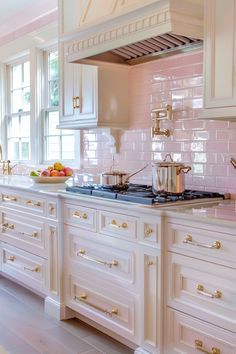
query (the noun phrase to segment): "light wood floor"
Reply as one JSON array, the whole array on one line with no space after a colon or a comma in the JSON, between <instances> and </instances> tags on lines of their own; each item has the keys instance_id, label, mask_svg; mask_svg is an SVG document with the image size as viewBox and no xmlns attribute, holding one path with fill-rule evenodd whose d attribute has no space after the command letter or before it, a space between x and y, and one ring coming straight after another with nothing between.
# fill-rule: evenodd
<instances>
[{"instance_id":1,"label":"light wood floor","mask_svg":"<svg viewBox=\"0 0 236 354\"><path fill-rule=\"evenodd\" d=\"M64 321L58 321L45 314L43 308L43 300L26 289L14 283L0 275L0 354L75 354L99 354L103 353L110 354L132 354L133 350L114 340L102 333L76 319Z\"/></svg>"}]
</instances>

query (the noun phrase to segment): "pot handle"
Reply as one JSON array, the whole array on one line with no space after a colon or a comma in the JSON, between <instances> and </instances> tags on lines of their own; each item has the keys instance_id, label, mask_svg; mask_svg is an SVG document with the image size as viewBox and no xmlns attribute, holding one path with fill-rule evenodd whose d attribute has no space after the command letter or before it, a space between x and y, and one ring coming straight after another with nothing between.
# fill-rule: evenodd
<instances>
[{"instance_id":1,"label":"pot handle","mask_svg":"<svg viewBox=\"0 0 236 354\"><path fill-rule=\"evenodd\" d=\"M163 158L163 162L166 162L167 158L169 158L171 163L172 161L173 163L173 157L172 159L171 154L167 153L169 154L166 154L164 160Z\"/></svg>"},{"instance_id":2,"label":"pot handle","mask_svg":"<svg viewBox=\"0 0 236 354\"><path fill-rule=\"evenodd\" d=\"M143 167L135 172L128 176L123 183L125 184L126 183L130 180L129 179L138 173L144 170L149 164L150 163L147 164Z\"/></svg>"},{"instance_id":3,"label":"pot handle","mask_svg":"<svg viewBox=\"0 0 236 354\"><path fill-rule=\"evenodd\" d=\"M185 167L180 167L178 170L177 174L179 175L181 172L186 173L188 173L192 168L189 166L183 166Z\"/></svg>"}]
</instances>

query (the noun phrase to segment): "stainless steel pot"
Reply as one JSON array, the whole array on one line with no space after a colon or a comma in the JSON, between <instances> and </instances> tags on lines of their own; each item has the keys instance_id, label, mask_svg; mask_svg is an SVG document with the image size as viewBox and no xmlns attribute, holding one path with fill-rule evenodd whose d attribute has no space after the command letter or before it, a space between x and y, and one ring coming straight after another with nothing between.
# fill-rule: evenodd
<instances>
[{"instance_id":1,"label":"stainless steel pot","mask_svg":"<svg viewBox=\"0 0 236 354\"><path fill-rule=\"evenodd\" d=\"M154 194L159 194L157 193L164 192L174 194L179 194L185 191L185 187L184 178L184 174L189 172L192 168L189 166L184 166L184 164L178 163L173 162L173 160L170 154L167 154L162 162L152 163L152 189ZM166 160L169 158L169 161Z\"/></svg>"},{"instance_id":2,"label":"stainless steel pot","mask_svg":"<svg viewBox=\"0 0 236 354\"><path fill-rule=\"evenodd\" d=\"M143 170L148 166L148 164L146 165L137 171L131 174L129 174L125 172L116 170L112 170L107 172L103 172L100 177L100 184L105 187L112 187L121 189L125 189L128 188L128 182L130 178Z\"/></svg>"}]
</instances>

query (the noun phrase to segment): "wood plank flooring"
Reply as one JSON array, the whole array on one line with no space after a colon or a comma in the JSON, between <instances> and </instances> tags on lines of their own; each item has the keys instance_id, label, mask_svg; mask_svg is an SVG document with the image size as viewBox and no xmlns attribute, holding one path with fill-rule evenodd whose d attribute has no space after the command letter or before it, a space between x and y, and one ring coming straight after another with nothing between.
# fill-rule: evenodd
<instances>
[{"instance_id":1,"label":"wood plank flooring","mask_svg":"<svg viewBox=\"0 0 236 354\"><path fill-rule=\"evenodd\" d=\"M96 354L132 354L134 351L93 328L76 319L64 321L58 321L50 317L44 313L43 304L43 299L32 293L26 289L14 283L0 275L0 354Z\"/></svg>"}]
</instances>

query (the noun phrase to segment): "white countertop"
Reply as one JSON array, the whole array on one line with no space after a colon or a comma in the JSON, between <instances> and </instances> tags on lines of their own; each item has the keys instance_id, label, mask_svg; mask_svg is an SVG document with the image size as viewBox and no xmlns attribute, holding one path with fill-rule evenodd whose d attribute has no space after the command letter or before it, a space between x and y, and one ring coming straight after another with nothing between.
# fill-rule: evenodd
<instances>
[{"instance_id":1,"label":"white countertop","mask_svg":"<svg viewBox=\"0 0 236 354\"><path fill-rule=\"evenodd\" d=\"M166 205L150 206L127 202L110 200L108 199L96 197L92 197L88 195L82 195L74 193L66 192L66 183L52 183L48 184L40 183L36 183L26 176L11 175L13 176L0 176L0 186L8 187L51 195L61 195L75 200L79 200L85 202L91 201L95 202L99 205L119 207L122 207L127 210L135 210L145 214L158 215L167 215L184 218L191 218L193 220L203 220L206 222L229 226L236 226L236 201L230 200L214 201L216 200L202 200L196 204L188 203L184 205ZM66 182L71 183L70 179Z\"/></svg>"}]
</instances>

